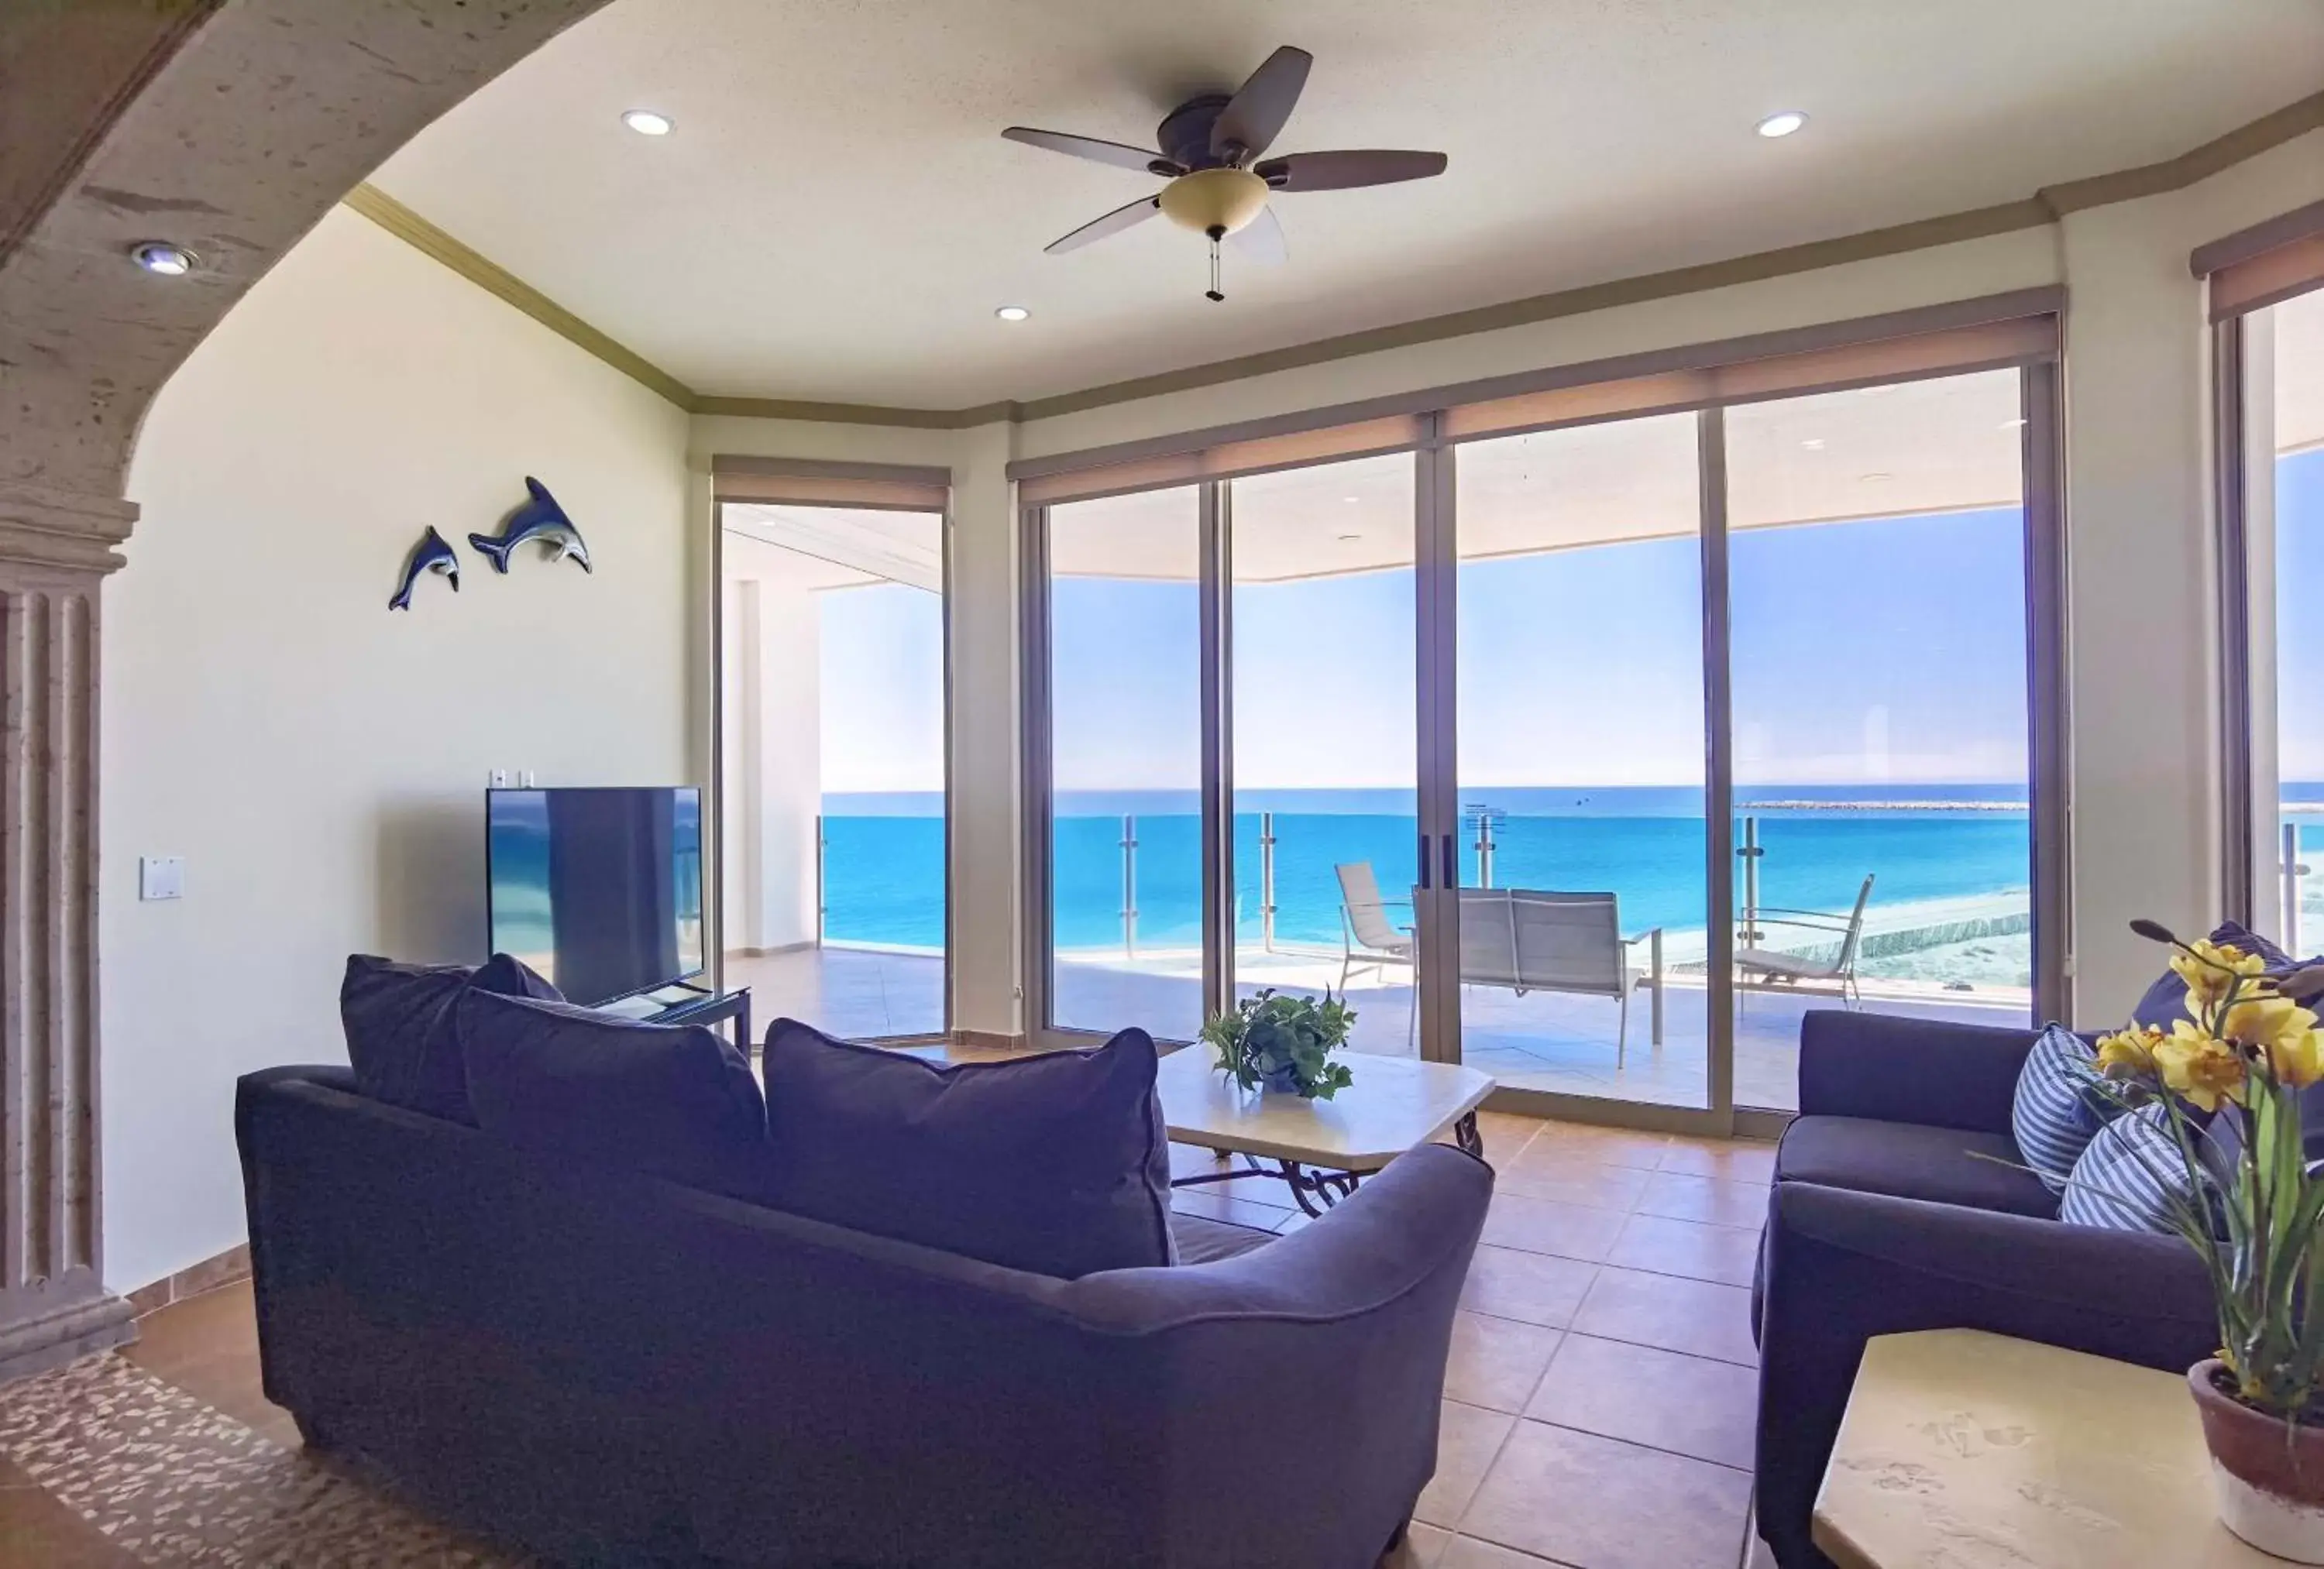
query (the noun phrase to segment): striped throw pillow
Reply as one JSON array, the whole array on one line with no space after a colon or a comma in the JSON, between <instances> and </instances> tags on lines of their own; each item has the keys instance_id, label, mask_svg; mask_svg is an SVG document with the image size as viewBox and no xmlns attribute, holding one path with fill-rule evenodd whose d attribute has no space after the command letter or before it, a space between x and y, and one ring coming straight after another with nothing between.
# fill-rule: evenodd
<instances>
[{"instance_id":1,"label":"striped throw pillow","mask_svg":"<svg viewBox=\"0 0 2324 1569\"><path fill-rule=\"evenodd\" d=\"M2165 1108L2156 1103L2111 1121L2092 1139L2074 1166L2061 1202L2060 1219L2070 1224L2116 1230L2173 1233L2173 1205L2197 1198L2181 1155L2167 1126Z\"/></svg>"},{"instance_id":2,"label":"striped throw pillow","mask_svg":"<svg viewBox=\"0 0 2324 1569\"><path fill-rule=\"evenodd\" d=\"M2042 1032L2022 1068L2014 1099L2011 1130L2022 1158L2053 1192L2062 1192L2076 1163L2104 1122L2104 1106L2088 1087L2075 1064L2095 1061L2094 1047L2063 1026L2053 1023Z\"/></svg>"}]
</instances>

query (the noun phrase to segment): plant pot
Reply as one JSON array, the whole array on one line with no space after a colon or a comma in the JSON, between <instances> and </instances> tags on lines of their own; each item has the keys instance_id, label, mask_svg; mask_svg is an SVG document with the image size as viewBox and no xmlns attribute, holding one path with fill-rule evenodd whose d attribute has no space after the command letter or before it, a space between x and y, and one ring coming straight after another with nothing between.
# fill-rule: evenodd
<instances>
[{"instance_id":1,"label":"plant pot","mask_svg":"<svg viewBox=\"0 0 2324 1569\"><path fill-rule=\"evenodd\" d=\"M1260 1083L1263 1092L1297 1095L1304 1093L1295 1066L1286 1064L1280 1067L1266 1070L1260 1075Z\"/></svg>"},{"instance_id":2,"label":"plant pot","mask_svg":"<svg viewBox=\"0 0 2324 1569\"><path fill-rule=\"evenodd\" d=\"M2215 1494L2220 1520L2236 1536L2264 1552L2302 1564L2324 1564L2324 1429L2304 1424L2288 1426L2282 1418L2256 1410L2234 1398L2218 1381L2229 1376L2221 1362L2209 1358L2190 1369L2188 1377L2211 1458Z\"/></svg>"}]
</instances>

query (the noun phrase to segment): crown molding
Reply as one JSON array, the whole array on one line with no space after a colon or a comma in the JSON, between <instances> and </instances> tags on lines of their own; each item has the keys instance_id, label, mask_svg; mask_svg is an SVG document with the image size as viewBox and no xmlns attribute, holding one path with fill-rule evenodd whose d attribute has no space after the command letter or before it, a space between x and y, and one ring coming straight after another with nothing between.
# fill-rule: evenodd
<instances>
[{"instance_id":1,"label":"crown molding","mask_svg":"<svg viewBox=\"0 0 2324 1569\"><path fill-rule=\"evenodd\" d=\"M343 203L407 243L687 412L694 412L700 399L687 385L376 187L364 182L343 197Z\"/></svg>"},{"instance_id":2,"label":"crown molding","mask_svg":"<svg viewBox=\"0 0 2324 1569\"><path fill-rule=\"evenodd\" d=\"M2045 187L2018 200L1683 268L1563 289L1028 400L1003 400L954 409L701 394L372 185L357 186L345 204L691 414L945 430L1002 422L1022 423L1349 358L1819 270L2057 224L2070 213L2181 189L2313 131L2324 129L2324 91L2319 91L2168 161Z\"/></svg>"}]
</instances>

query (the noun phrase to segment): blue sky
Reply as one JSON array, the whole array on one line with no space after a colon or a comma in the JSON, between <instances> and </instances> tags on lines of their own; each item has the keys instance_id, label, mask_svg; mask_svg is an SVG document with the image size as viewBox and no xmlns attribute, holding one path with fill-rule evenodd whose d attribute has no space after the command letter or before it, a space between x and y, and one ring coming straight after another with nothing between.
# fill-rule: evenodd
<instances>
[{"instance_id":1,"label":"blue sky","mask_svg":"<svg viewBox=\"0 0 2324 1569\"><path fill-rule=\"evenodd\" d=\"M1738 784L1850 784L2022 782L2025 737L2022 535L2012 509L1745 531L1731 540L1733 697ZM1698 784L1702 781L1701 610L1696 542L1682 538L1465 564L1460 574L1460 772L1462 785ZM1391 572L1237 589L1236 751L1239 783L1249 788L1410 787L1415 766L1412 573ZM1199 784L1195 591L1189 583L1061 579L1053 598L1058 786L1063 789L1194 789ZM932 790L941 786L941 612L934 594L883 586L823 594L824 766L826 790ZM2296 590L2324 582L2324 451L2284 460L2279 473L2281 707L2288 777L2324 779L2324 622Z\"/></svg>"}]
</instances>

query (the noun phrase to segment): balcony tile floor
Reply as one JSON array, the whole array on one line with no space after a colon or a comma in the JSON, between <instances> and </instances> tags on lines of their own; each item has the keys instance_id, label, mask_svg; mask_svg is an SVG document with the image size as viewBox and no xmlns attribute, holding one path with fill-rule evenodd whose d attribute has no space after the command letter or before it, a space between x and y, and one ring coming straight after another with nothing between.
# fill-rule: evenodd
<instances>
[{"instance_id":1,"label":"balcony tile floor","mask_svg":"<svg viewBox=\"0 0 2324 1569\"><path fill-rule=\"evenodd\" d=\"M1757 1381L1744 1289L1772 1162L1769 1146L1602 1129L1487 1113L1480 1120L1489 1158L1506 1177L1456 1320L1444 1392L1437 1466L1406 1543L1383 1563L1400 1569L1761 1569L1747 1525ZM198 1563L325 1565L357 1561L377 1564L514 1564L485 1547L455 1539L345 1475L306 1460L290 1419L262 1395L251 1292L246 1280L156 1310L130 1350L0 1390L0 1569L115 1569L120 1565ZM1258 1179L1178 1196L1181 1207L1283 1232L1306 1223L1279 1188ZM1176 1148L1173 1161L1182 1172L1209 1166L1209 1152Z\"/></svg>"}]
</instances>

